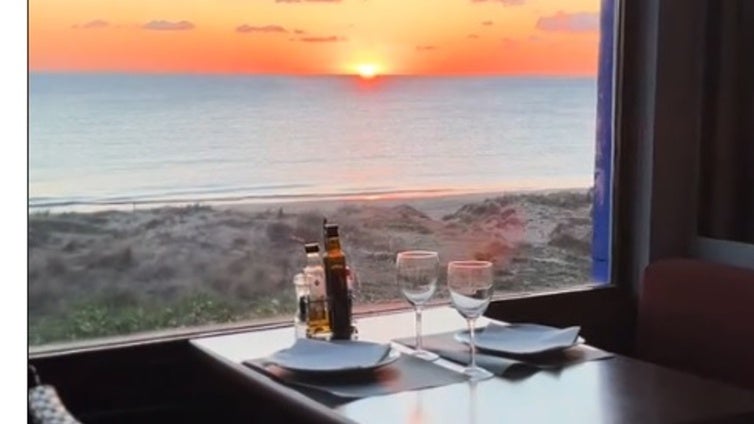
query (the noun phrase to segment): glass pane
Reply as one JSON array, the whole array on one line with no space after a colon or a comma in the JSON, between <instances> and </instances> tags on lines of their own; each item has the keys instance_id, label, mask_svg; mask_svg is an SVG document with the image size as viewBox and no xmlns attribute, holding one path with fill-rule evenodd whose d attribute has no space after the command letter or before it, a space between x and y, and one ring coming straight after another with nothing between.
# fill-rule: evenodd
<instances>
[{"instance_id":1,"label":"glass pane","mask_svg":"<svg viewBox=\"0 0 754 424\"><path fill-rule=\"evenodd\" d=\"M339 224L347 260L357 279L357 310L405 303L394 280L395 255L403 249L438 250L443 269L435 301L447 300L444 269L449 260L482 259L494 261L498 295L565 288L590 283L592 262L592 210L600 3L596 0L402 2L319 1L187 2L132 0L127 8L113 2L31 0L30 6L29 239L29 340L32 345L162 329L278 317L289 321L295 309L293 278L305 264L303 242L322 242L322 219ZM435 19L439 7L449 19Z\"/></svg>"}]
</instances>

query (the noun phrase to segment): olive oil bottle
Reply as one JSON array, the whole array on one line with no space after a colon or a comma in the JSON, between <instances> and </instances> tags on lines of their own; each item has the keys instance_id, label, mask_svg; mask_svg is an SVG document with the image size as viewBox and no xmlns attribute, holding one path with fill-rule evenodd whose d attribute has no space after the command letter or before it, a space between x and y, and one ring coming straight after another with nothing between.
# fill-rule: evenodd
<instances>
[{"instance_id":1,"label":"olive oil bottle","mask_svg":"<svg viewBox=\"0 0 754 424\"><path fill-rule=\"evenodd\" d=\"M348 271L346 265L346 258L341 248L338 229L337 225L324 223L325 253L323 260L325 273L328 307L329 323L332 334L332 339L352 339L352 308L350 292L348 282Z\"/></svg>"}]
</instances>

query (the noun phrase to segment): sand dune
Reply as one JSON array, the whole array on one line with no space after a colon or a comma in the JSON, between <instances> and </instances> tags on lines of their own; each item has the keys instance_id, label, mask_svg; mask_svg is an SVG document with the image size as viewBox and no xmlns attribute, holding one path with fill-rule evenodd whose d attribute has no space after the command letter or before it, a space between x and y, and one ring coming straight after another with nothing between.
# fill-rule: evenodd
<instances>
[{"instance_id":1,"label":"sand dune","mask_svg":"<svg viewBox=\"0 0 754 424\"><path fill-rule=\"evenodd\" d=\"M292 313L294 307L291 280L304 264L302 242L320 240L322 218L340 224L344 247L359 281L357 303L377 304L401 299L392 275L396 252L409 249L439 250L443 262L455 259L481 258L495 261L497 290L504 292L536 291L588 283L591 264L591 195L586 189L561 191L475 195L407 200L290 203L282 205L197 206L85 213L34 213L29 216L29 282L30 344L243 319L252 319ZM446 296L445 290L439 290L438 297Z\"/></svg>"}]
</instances>

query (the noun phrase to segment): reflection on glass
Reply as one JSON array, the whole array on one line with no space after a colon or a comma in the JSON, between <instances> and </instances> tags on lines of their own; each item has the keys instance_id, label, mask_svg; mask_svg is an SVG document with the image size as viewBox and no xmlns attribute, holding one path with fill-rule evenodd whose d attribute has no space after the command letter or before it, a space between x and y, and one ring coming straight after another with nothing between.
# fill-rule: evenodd
<instances>
[{"instance_id":1,"label":"reflection on glass","mask_svg":"<svg viewBox=\"0 0 754 424\"><path fill-rule=\"evenodd\" d=\"M426 422L429 422L425 416L423 406L423 395L422 391L415 391L415 399L414 406L411 411L410 415L407 420L408 424L422 424Z\"/></svg>"},{"instance_id":2,"label":"reflection on glass","mask_svg":"<svg viewBox=\"0 0 754 424\"><path fill-rule=\"evenodd\" d=\"M467 421L468 424L476 424L477 420L477 399L476 401L477 381L473 380L469 382L469 415Z\"/></svg>"}]
</instances>

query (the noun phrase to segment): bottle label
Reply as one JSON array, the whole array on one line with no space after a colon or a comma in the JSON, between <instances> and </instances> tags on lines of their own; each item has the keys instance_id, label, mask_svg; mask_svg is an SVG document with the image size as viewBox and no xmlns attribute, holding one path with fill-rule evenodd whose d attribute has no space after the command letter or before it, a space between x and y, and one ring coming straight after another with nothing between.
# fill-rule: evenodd
<instances>
[{"instance_id":1,"label":"bottle label","mask_svg":"<svg viewBox=\"0 0 754 424\"><path fill-rule=\"evenodd\" d=\"M305 270L305 276L309 289L309 294L307 314L307 337L313 337L315 338L327 336L330 332L330 328L326 295L326 283L324 271L322 267L307 267Z\"/></svg>"}]
</instances>

